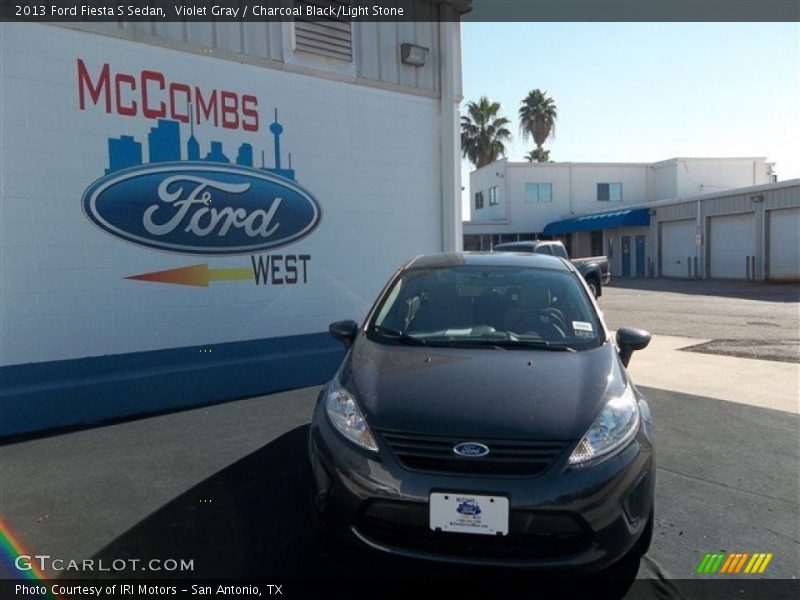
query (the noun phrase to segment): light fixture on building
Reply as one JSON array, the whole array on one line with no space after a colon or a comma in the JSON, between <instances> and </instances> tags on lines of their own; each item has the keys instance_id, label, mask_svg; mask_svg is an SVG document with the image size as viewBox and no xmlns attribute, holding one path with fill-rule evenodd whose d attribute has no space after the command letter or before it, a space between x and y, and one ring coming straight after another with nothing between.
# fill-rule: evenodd
<instances>
[{"instance_id":1,"label":"light fixture on building","mask_svg":"<svg viewBox=\"0 0 800 600\"><path fill-rule=\"evenodd\" d=\"M763 195L754 195L750 197L751 202L756 203L761 203L765 200Z\"/></svg>"},{"instance_id":2,"label":"light fixture on building","mask_svg":"<svg viewBox=\"0 0 800 600\"><path fill-rule=\"evenodd\" d=\"M429 53L429 48L409 43L401 43L401 59L404 64L420 67L426 64Z\"/></svg>"}]
</instances>

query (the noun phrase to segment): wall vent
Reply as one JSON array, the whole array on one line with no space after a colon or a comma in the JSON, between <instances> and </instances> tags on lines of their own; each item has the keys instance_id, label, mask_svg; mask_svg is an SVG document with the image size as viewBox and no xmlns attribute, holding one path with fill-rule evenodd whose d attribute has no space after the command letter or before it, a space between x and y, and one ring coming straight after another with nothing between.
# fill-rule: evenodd
<instances>
[{"instance_id":1,"label":"wall vent","mask_svg":"<svg viewBox=\"0 0 800 600\"><path fill-rule=\"evenodd\" d=\"M321 17L307 16L309 7L316 7L327 11L331 6L335 15L344 15L344 8L350 8L351 0L294 0L294 6L300 9L302 16L296 16L294 22L295 44L295 50L345 61L352 62L353 55L352 46L352 20L345 16Z\"/></svg>"}]
</instances>

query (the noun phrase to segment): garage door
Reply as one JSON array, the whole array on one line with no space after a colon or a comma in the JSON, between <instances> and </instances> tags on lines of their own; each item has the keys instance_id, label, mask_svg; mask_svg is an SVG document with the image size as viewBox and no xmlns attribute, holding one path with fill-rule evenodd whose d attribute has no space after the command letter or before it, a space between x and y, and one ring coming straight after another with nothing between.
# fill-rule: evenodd
<instances>
[{"instance_id":1,"label":"garage door","mask_svg":"<svg viewBox=\"0 0 800 600\"><path fill-rule=\"evenodd\" d=\"M769 260L768 271L770 279L800 279L800 208L769 210Z\"/></svg>"},{"instance_id":2,"label":"garage door","mask_svg":"<svg viewBox=\"0 0 800 600\"><path fill-rule=\"evenodd\" d=\"M695 220L668 221L661 223L661 275L667 277L678 277L685 278L689 277L688 257L694 257L696 253L695 239L696 225Z\"/></svg>"},{"instance_id":3,"label":"garage door","mask_svg":"<svg viewBox=\"0 0 800 600\"><path fill-rule=\"evenodd\" d=\"M753 213L712 217L710 221L710 238L709 242L710 274L712 278L720 278L743 279L747 278L747 257L755 255L755 222Z\"/></svg>"}]
</instances>

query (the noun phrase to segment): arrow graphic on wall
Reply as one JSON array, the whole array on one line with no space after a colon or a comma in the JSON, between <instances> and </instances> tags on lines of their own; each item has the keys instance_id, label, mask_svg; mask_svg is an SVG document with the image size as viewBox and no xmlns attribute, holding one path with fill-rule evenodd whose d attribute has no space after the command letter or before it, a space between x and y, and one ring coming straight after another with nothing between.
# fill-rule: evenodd
<instances>
[{"instance_id":1,"label":"arrow graphic on wall","mask_svg":"<svg viewBox=\"0 0 800 600\"><path fill-rule=\"evenodd\" d=\"M190 266L143 274L126 277L126 279L164 283L202 287L208 287L211 281L253 280L253 269L245 268L219 269L210 269L207 264L199 264Z\"/></svg>"}]
</instances>

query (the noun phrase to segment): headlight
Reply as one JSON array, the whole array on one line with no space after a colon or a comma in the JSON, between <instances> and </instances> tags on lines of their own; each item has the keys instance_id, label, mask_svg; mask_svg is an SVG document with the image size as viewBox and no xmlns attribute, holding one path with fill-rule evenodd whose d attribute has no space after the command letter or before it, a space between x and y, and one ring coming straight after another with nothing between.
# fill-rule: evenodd
<instances>
[{"instance_id":1,"label":"headlight","mask_svg":"<svg viewBox=\"0 0 800 600\"><path fill-rule=\"evenodd\" d=\"M569 465L579 465L607 454L627 443L636 433L639 422L639 415L638 404L632 389L628 386L621 396L613 398L607 402L601 413L583 437L569 458Z\"/></svg>"},{"instance_id":2,"label":"headlight","mask_svg":"<svg viewBox=\"0 0 800 600\"><path fill-rule=\"evenodd\" d=\"M329 387L325 401L326 412L333 426L346 438L361 447L374 452L378 451L374 437L358 407L351 393L342 387L335 379Z\"/></svg>"}]
</instances>

